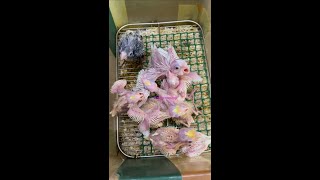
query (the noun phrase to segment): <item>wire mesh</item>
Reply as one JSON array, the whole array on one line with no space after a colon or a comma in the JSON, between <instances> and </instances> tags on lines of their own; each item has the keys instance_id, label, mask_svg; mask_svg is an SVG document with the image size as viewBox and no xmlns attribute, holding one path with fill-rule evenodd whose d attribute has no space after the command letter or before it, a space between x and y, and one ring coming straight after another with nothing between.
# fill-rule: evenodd
<instances>
[{"instance_id":1,"label":"wire mesh","mask_svg":"<svg viewBox=\"0 0 320 180\"><path fill-rule=\"evenodd\" d=\"M193 115L195 122L189 126L194 128L198 131L206 135L211 136L211 105L210 80L205 52L205 46L201 26L188 20L187 24L176 22L172 24L165 23L145 24L132 24L120 29L117 34L117 44L118 44L120 36L128 30L140 30L143 37L145 52L145 59L142 64L138 64L135 62L127 62L123 64L120 60L117 51L117 80L124 79L128 80L125 88L131 89L135 86L138 73L142 68L146 68L151 57L151 45L156 44L157 46L165 49L169 44L173 45L179 57L187 62L190 67L190 72L197 72L203 79L202 83L193 84L188 90L188 92L195 88L199 89L194 94L194 102L196 106L203 114L197 115ZM137 123L133 121L124 113L117 116L117 140L120 151L129 157L147 157L162 156L159 150L154 149L150 141L143 138L143 135L139 132ZM163 126L174 126L178 128L184 127L181 125L176 125L172 119L168 119L163 122ZM207 152L211 150L211 143L206 151ZM157 129L151 129L151 133L155 131ZM151 97L156 95L151 93Z\"/></svg>"}]
</instances>

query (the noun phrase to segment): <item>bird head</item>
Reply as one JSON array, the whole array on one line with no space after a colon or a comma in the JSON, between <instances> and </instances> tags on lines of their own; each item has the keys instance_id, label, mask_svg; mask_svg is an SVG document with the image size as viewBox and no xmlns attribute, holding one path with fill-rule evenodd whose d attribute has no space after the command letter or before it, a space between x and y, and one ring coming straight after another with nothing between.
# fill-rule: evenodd
<instances>
[{"instance_id":1,"label":"bird head","mask_svg":"<svg viewBox=\"0 0 320 180\"><path fill-rule=\"evenodd\" d=\"M136 103L140 101L144 98L144 93L140 91L136 91L138 92L131 92L127 94L127 99L129 103Z\"/></svg>"},{"instance_id":2,"label":"bird head","mask_svg":"<svg viewBox=\"0 0 320 180\"><path fill-rule=\"evenodd\" d=\"M185 75L190 73L190 69L186 61L179 59L180 60L176 60L171 63L171 72L175 74L180 76Z\"/></svg>"}]
</instances>

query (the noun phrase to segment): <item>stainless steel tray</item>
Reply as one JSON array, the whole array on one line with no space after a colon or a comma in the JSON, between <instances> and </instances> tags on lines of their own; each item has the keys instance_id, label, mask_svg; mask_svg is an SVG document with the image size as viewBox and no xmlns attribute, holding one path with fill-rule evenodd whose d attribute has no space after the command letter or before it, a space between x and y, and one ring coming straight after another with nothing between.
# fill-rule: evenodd
<instances>
[{"instance_id":1,"label":"stainless steel tray","mask_svg":"<svg viewBox=\"0 0 320 180\"><path fill-rule=\"evenodd\" d=\"M193 85L193 88L198 87L200 91L195 92L195 102L198 107L202 111L203 115L194 116L195 123L190 126L207 135L211 135L211 98L210 79L211 81L205 50L203 31L200 25L193 21L185 20L183 21L160 22L154 23L148 23L128 24L121 27L116 34L116 46L118 47L119 35L128 30L135 30L139 29L142 33L146 51L145 62L142 67L146 68L151 55L150 42L152 42L163 48L170 42L172 43L179 57L187 61L191 71L197 72L204 79L202 83ZM126 114L121 114L116 117L117 131L117 145L120 151L126 156L130 158L151 157L163 156L160 152L154 149L150 141L144 139L138 128L138 124L130 119ZM126 87L130 89L135 85L135 80L138 73L142 68L138 68L136 64L132 63L128 63L122 64L119 59L119 53L117 47L116 54L117 65L116 68L116 80L122 79L126 79L128 83ZM166 120L163 126L175 126L179 128L183 126L177 126L170 120ZM211 152L211 144L208 149L204 152Z\"/></svg>"}]
</instances>

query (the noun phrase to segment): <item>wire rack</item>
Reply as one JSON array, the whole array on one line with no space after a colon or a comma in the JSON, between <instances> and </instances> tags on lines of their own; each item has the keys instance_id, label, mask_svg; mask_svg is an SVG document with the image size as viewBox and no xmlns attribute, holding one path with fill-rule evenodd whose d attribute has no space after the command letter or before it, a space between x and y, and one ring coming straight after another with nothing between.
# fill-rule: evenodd
<instances>
[{"instance_id":1,"label":"wire rack","mask_svg":"<svg viewBox=\"0 0 320 180\"><path fill-rule=\"evenodd\" d=\"M146 54L143 63L138 64L134 62L120 62L118 48L116 53L117 59L116 80L125 79L127 80L127 84L125 88L131 89L135 86L138 73L142 68L146 68L151 57L151 47L152 43L157 45L159 47L165 48L171 43L174 47L178 56L182 59L186 60L190 68L191 72L197 72L203 79L202 83L193 84L191 89L198 88L194 95L194 103L202 113L201 115L193 116L195 121L191 126L203 134L211 136L211 102L210 79L205 51L203 32L200 25L193 21L186 20L184 21L179 21L152 23L129 24L122 27L118 30L116 37L118 45L120 35L129 30L140 30L142 35ZM144 139L142 134L139 132L137 123L133 121L125 113L117 116L117 144L120 151L126 156L131 158L163 156L159 150L154 149L150 141ZM163 121L163 126L173 126L179 128L184 127L181 125L177 125L170 119ZM208 148L205 152L211 151L211 144ZM157 129L151 129L151 133L155 131ZM151 93L151 97L156 95ZM176 154L179 155L179 150Z\"/></svg>"}]
</instances>

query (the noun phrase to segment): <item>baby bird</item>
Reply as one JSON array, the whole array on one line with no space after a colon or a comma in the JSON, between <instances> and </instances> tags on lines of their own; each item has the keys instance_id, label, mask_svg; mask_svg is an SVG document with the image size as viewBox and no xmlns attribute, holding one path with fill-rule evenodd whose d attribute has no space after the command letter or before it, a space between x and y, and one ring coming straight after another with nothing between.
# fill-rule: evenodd
<instances>
[{"instance_id":1,"label":"baby bird","mask_svg":"<svg viewBox=\"0 0 320 180\"><path fill-rule=\"evenodd\" d=\"M143 38L140 32L141 31L129 31L129 30L120 36L119 45L120 61L125 60L132 61L141 59L144 55L145 51L144 49Z\"/></svg>"},{"instance_id":2,"label":"baby bird","mask_svg":"<svg viewBox=\"0 0 320 180\"><path fill-rule=\"evenodd\" d=\"M160 152L166 156L175 155L179 149L181 153L189 157L194 157L198 156L204 152L208 147L211 142L211 136L207 136L197 131L193 128L181 128L180 130L174 127L161 127L154 132L150 135L150 139L154 148L160 150Z\"/></svg>"},{"instance_id":3,"label":"baby bird","mask_svg":"<svg viewBox=\"0 0 320 180\"><path fill-rule=\"evenodd\" d=\"M207 136L199 132L195 132L195 133L189 131L184 134L189 135L189 137L194 137L194 139L189 143L181 147L181 152L187 156L188 157L195 157L200 155L201 154L208 148L209 144L211 144L211 136Z\"/></svg>"},{"instance_id":4,"label":"baby bird","mask_svg":"<svg viewBox=\"0 0 320 180\"><path fill-rule=\"evenodd\" d=\"M119 97L114 103L112 111L110 113L112 117L116 116L118 114L116 113L121 113L134 110L140 110L139 107L143 105L147 99L149 95L148 91L147 91L143 89L134 91L130 91L125 89L127 82L126 80L119 80L115 82L111 88L111 93L120 95L119 96Z\"/></svg>"},{"instance_id":5,"label":"baby bird","mask_svg":"<svg viewBox=\"0 0 320 180\"><path fill-rule=\"evenodd\" d=\"M174 127L163 127L158 129L152 134L151 133L150 139L154 148L155 148L161 151L160 152L166 156L168 156L175 155L178 149L183 145L185 145L185 143L179 142L179 129L177 129Z\"/></svg>"}]
</instances>

